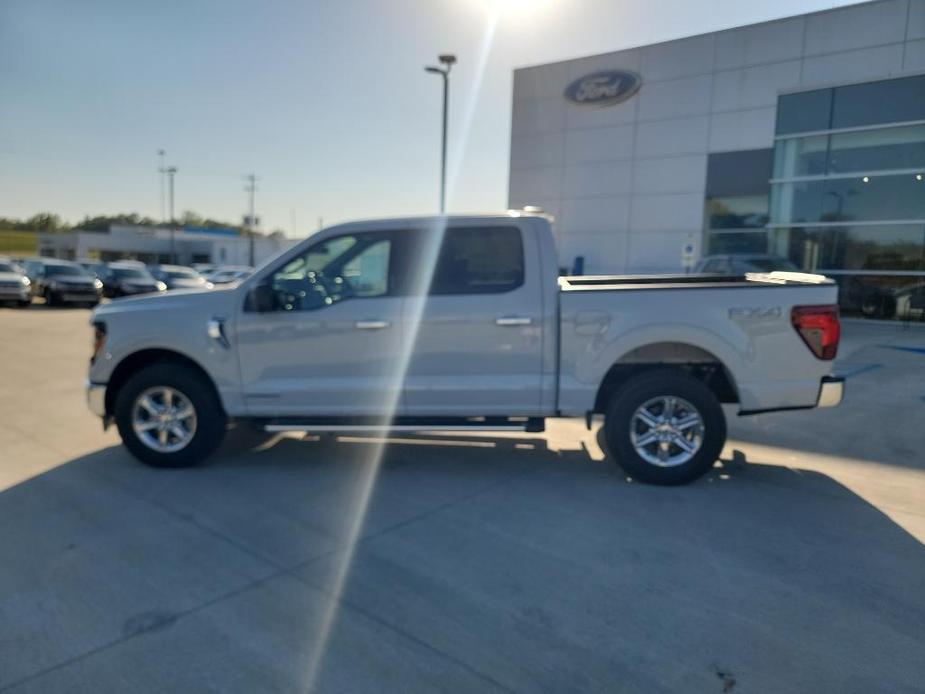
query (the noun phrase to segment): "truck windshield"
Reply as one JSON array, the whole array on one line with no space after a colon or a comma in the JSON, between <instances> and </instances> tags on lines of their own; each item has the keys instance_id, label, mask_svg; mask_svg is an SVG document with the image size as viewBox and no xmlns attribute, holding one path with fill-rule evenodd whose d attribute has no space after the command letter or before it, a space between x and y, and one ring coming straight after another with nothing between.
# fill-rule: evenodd
<instances>
[{"instance_id":1,"label":"truck windshield","mask_svg":"<svg viewBox=\"0 0 925 694\"><path fill-rule=\"evenodd\" d=\"M175 279L199 279L199 274L193 270L177 269L175 270L167 270L163 272L168 278Z\"/></svg>"},{"instance_id":2,"label":"truck windshield","mask_svg":"<svg viewBox=\"0 0 925 694\"><path fill-rule=\"evenodd\" d=\"M149 280L153 277L145 270L133 268L115 268L112 270L113 276L117 279L142 279Z\"/></svg>"},{"instance_id":3,"label":"truck windshield","mask_svg":"<svg viewBox=\"0 0 925 694\"><path fill-rule=\"evenodd\" d=\"M86 276L87 274L80 266L60 265L47 265L45 271L46 276Z\"/></svg>"}]
</instances>

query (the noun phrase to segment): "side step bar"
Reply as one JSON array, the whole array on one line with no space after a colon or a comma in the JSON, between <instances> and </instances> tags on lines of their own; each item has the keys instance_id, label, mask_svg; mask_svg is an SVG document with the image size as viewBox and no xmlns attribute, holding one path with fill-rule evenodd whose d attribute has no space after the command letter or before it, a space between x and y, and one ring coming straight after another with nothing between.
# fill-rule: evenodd
<instances>
[{"instance_id":1,"label":"side step bar","mask_svg":"<svg viewBox=\"0 0 925 694\"><path fill-rule=\"evenodd\" d=\"M378 422L367 420L331 419L279 419L263 421L259 426L266 432L343 433L375 433L445 431L500 432L505 431L539 433L545 431L545 422L543 418L492 418L397 418L391 422Z\"/></svg>"}]
</instances>

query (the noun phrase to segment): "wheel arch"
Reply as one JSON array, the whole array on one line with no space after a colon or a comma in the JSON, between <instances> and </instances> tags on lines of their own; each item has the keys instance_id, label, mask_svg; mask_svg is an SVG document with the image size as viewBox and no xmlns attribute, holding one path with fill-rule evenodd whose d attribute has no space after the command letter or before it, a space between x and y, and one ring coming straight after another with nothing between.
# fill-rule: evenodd
<instances>
[{"instance_id":1,"label":"wheel arch","mask_svg":"<svg viewBox=\"0 0 925 694\"><path fill-rule=\"evenodd\" d=\"M148 348L131 353L122 359L113 370L107 385L105 395L105 406L107 418L114 415L116 399L121 388L130 377L142 369L153 364L171 362L182 365L196 372L212 390L218 402L222 404L222 399L214 381L205 369L195 360L186 355L174 350L162 348Z\"/></svg>"},{"instance_id":2,"label":"wheel arch","mask_svg":"<svg viewBox=\"0 0 925 694\"><path fill-rule=\"evenodd\" d=\"M738 390L733 377L729 370L715 354L703 348L684 342L653 342L633 349L621 356L607 371L598 388L594 403L594 413L603 413L606 409L611 397L629 379L643 372L658 369L676 369L693 377L706 385L721 403L739 403Z\"/></svg>"}]
</instances>

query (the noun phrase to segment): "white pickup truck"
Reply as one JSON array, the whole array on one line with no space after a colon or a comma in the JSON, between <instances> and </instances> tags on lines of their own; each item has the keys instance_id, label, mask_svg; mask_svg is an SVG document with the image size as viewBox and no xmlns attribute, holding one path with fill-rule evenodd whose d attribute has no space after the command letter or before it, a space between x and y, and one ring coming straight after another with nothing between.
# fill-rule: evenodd
<instances>
[{"instance_id":1,"label":"white pickup truck","mask_svg":"<svg viewBox=\"0 0 925 694\"><path fill-rule=\"evenodd\" d=\"M170 292L157 296L116 300L96 309L91 319L95 337L88 382L88 404L107 426L114 419L125 445L138 459L156 466L188 466L203 460L218 446L230 421L245 421L267 431L502 430L543 431L545 418L604 416L605 441L614 460L632 477L655 484L680 484L699 477L714 464L725 442L726 426L721 403L738 403L739 414L838 405L844 382L831 374L839 338L835 284L822 276L801 274L559 277L551 220L540 214L513 212L504 215L397 219L348 223L323 230L263 265L249 278L229 288Z\"/></svg>"}]
</instances>

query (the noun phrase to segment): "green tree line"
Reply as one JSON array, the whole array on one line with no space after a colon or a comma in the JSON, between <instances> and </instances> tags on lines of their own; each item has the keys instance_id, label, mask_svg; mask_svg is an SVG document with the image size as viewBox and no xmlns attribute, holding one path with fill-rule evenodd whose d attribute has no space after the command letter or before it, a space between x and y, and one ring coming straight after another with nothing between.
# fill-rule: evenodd
<instances>
[{"instance_id":1,"label":"green tree line","mask_svg":"<svg viewBox=\"0 0 925 694\"><path fill-rule=\"evenodd\" d=\"M162 223L152 218L135 213L127 213L111 215L86 216L79 222L73 225L66 222L58 215L48 212L41 212L24 219L0 217L0 230L15 231L47 232L92 231L105 232L112 225L160 226ZM202 216L192 211L185 211L177 220L179 225L208 228L234 229L243 234L248 232L241 225ZM282 234L281 230L275 230L272 235Z\"/></svg>"}]
</instances>

